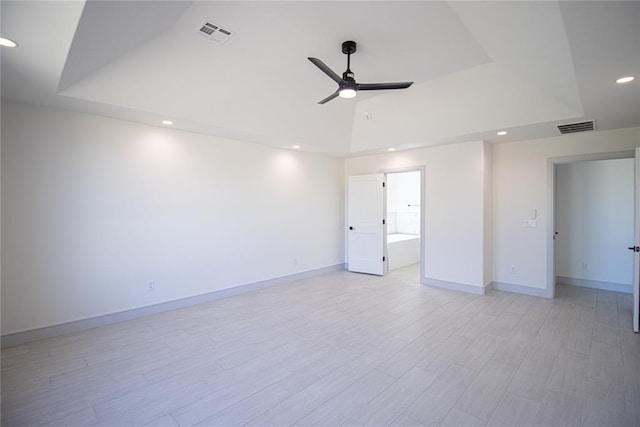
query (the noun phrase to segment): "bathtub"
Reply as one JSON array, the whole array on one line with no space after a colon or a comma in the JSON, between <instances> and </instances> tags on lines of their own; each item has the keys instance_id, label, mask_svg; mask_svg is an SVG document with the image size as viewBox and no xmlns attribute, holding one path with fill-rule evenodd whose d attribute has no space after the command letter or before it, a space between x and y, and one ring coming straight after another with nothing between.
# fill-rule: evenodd
<instances>
[{"instance_id":1,"label":"bathtub","mask_svg":"<svg viewBox=\"0 0 640 427\"><path fill-rule=\"evenodd\" d=\"M389 270L397 269L402 267L420 262L420 236L416 235L396 234L387 235L387 245L388 267Z\"/></svg>"}]
</instances>

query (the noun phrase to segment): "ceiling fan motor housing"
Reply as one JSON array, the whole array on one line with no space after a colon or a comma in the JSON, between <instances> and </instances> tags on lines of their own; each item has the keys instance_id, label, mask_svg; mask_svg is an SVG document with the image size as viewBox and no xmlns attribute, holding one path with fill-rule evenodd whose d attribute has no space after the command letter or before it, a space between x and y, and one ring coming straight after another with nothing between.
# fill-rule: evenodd
<instances>
[{"instance_id":1,"label":"ceiling fan motor housing","mask_svg":"<svg viewBox=\"0 0 640 427\"><path fill-rule=\"evenodd\" d=\"M343 77L342 75L344 81L351 83L354 85L356 84L355 79L355 74L350 70L348 70L343 73Z\"/></svg>"}]
</instances>

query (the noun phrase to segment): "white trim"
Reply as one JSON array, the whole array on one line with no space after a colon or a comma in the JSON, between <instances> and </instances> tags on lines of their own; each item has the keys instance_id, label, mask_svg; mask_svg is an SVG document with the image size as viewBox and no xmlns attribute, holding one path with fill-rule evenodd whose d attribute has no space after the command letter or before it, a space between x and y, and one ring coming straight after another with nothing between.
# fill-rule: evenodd
<instances>
[{"instance_id":1,"label":"white trim","mask_svg":"<svg viewBox=\"0 0 640 427\"><path fill-rule=\"evenodd\" d=\"M574 278L568 277L558 276L557 280L557 284L563 284L567 285L585 287L594 289L598 289L631 294L633 291L631 284L627 284L608 282L586 279Z\"/></svg>"},{"instance_id":2,"label":"white trim","mask_svg":"<svg viewBox=\"0 0 640 427\"><path fill-rule=\"evenodd\" d=\"M579 155L562 156L550 158L554 164L566 164L586 161L609 160L630 158L634 158L635 154L633 150L626 150L624 151L594 153Z\"/></svg>"},{"instance_id":3,"label":"white trim","mask_svg":"<svg viewBox=\"0 0 640 427\"><path fill-rule=\"evenodd\" d=\"M180 299L95 317L19 332L7 334L0 337L0 347L4 348L76 332L82 331L155 314L204 303L261 289L284 284L337 271L345 270L345 264L337 264L308 271L238 286Z\"/></svg>"},{"instance_id":4,"label":"white trim","mask_svg":"<svg viewBox=\"0 0 640 427\"><path fill-rule=\"evenodd\" d=\"M477 286L453 282L446 281L425 277L421 280L421 284L431 286L477 295L484 295L490 291L493 283L490 283L481 287Z\"/></svg>"},{"instance_id":5,"label":"white trim","mask_svg":"<svg viewBox=\"0 0 640 427\"><path fill-rule=\"evenodd\" d=\"M553 299L553 287L551 290L547 289L534 288L526 286L502 282L496 282L492 282L492 286L494 290L508 292L525 295L550 299Z\"/></svg>"}]
</instances>

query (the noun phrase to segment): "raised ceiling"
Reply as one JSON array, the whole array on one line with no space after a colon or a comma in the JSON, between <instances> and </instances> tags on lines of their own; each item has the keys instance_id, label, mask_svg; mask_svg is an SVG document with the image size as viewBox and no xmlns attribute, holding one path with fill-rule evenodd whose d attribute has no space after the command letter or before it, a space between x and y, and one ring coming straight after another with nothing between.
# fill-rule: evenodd
<instances>
[{"instance_id":1,"label":"raised ceiling","mask_svg":"<svg viewBox=\"0 0 640 427\"><path fill-rule=\"evenodd\" d=\"M556 125L594 119L598 129L640 126L640 2L476 2L363 2L85 1L1 1L2 34L19 42L20 48L2 50L2 98L71 109L159 125L161 119L172 119L176 128L283 147L300 145L306 150L342 157L379 151L392 146L398 149L475 140L510 141L559 135ZM339 74L346 68L346 58L339 49L343 40L355 40L359 47L350 64L358 82L415 81L407 90L359 93L355 99L336 99L322 106L316 103L337 89L335 83L306 59L317 56ZM231 30L235 35L223 44L212 42L196 32L205 20ZM623 87L614 80L624 75L634 75L639 78ZM497 130L508 130L506 137L496 137Z\"/></svg>"}]
</instances>

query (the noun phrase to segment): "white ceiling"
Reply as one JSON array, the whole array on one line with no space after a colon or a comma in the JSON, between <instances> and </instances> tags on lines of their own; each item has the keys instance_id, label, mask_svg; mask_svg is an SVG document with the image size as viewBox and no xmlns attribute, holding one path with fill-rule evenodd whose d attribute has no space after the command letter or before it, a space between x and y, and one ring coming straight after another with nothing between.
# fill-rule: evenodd
<instances>
[{"instance_id":1,"label":"white ceiling","mask_svg":"<svg viewBox=\"0 0 640 427\"><path fill-rule=\"evenodd\" d=\"M558 135L556 124L595 119L598 129L640 126L640 2L545 1L541 2L379 2L353 2L73 1L1 1L1 35L17 40L21 47L1 50L2 98L89 112L158 125L162 119L172 119L176 128L284 147L298 144L307 150L341 157L381 151L393 146L397 149L474 140L511 141ZM319 58L340 75L346 67L346 57L339 48L344 40L355 40L359 46L350 63L358 82L415 81L414 85L402 91L364 92L349 100L338 98L322 106L316 103L336 90L336 84L306 59L310 56ZM209 41L195 32L205 19L232 30L236 35L222 45ZM633 74L639 79L624 86L615 84L615 78ZM496 130L510 131L506 137L496 137ZM373 118L364 120L365 111Z\"/></svg>"}]
</instances>

